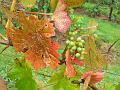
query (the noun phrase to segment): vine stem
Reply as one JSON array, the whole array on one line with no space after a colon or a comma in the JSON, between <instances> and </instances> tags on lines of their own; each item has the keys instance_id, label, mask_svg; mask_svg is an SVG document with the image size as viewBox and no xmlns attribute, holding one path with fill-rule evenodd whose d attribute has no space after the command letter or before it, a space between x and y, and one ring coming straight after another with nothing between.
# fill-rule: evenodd
<instances>
[{"instance_id":1,"label":"vine stem","mask_svg":"<svg viewBox=\"0 0 120 90\"><path fill-rule=\"evenodd\" d=\"M108 49L107 53L109 53L111 49L120 39L118 39L114 42L113 43Z\"/></svg>"},{"instance_id":2,"label":"vine stem","mask_svg":"<svg viewBox=\"0 0 120 90\"><path fill-rule=\"evenodd\" d=\"M0 36L3 40L7 40L6 36L5 38L0 32Z\"/></svg>"},{"instance_id":3,"label":"vine stem","mask_svg":"<svg viewBox=\"0 0 120 90\"><path fill-rule=\"evenodd\" d=\"M13 12L16 4L17 0L13 0L12 3L11 7L10 8L10 12ZM12 18L10 17L7 22L5 27L8 28L9 28L10 24L12 20Z\"/></svg>"},{"instance_id":4,"label":"vine stem","mask_svg":"<svg viewBox=\"0 0 120 90\"><path fill-rule=\"evenodd\" d=\"M34 15L38 14L43 15L52 16L54 14L52 13L46 13L34 12L25 12L23 13L30 14L36 14ZM16 11L19 13L21 11Z\"/></svg>"}]
</instances>

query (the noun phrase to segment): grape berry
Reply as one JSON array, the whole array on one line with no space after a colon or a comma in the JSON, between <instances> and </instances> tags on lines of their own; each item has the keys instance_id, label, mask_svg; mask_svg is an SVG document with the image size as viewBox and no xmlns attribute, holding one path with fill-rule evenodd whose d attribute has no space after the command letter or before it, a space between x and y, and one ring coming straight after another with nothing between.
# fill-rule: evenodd
<instances>
[{"instance_id":1,"label":"grape berry","mask_svg":"<svg viewBox=\"0 0 120 90\"><path fill-rule=\"evenodd\" d=\"M71 54L77 58L81 60L84 59L85 50L84 46L85 42L80 36L77 36L77 31L71 32L71 31L67 34L70 34L67 36L69 36L66 42L67 46L70 51Z\"/></svg>"}]
</instances>

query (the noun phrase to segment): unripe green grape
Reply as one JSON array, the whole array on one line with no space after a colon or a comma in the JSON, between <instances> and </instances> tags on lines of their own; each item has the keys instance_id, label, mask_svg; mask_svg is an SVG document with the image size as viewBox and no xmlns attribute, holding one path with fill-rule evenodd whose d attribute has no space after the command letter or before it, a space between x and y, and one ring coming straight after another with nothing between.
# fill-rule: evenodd
<instances>
[{"instance_id":1,"label":"unripe green grape","mask_svg":"<svg viewBox=\"0 0 120 90\"><path fill-rule=\"evenodd\" d=\"M77 33L78 32L73 32L72 34L74 37Z\"/></svg>"},{"instance_id":2,"label":"unripe green grape","mask_svg":"<svg viewBox=\"0 0 120 90\"><path fill-rule=\"evenodd\" d=\"M69 45L66 47L69 49L71 49L71 46Z\"/></svg>"},{"instance_id":3,"label":"unripe green grape","mask_svg":"<svg viewBox=\"0 0 120 90\"><path fill-rule=\"evenodd\" d=\"M84 55L81 55L80 59L83 60L84 59Z\"/></svg>"},{"instance_id":4,"label":"unripe green grape","mask_svg":"<svg viewBox=\"0 0 120 90\"><path fill-rule=\"evenodd\" d=\"M83 40L80 41L83 43L85 43L85 41Z\"/></svg>"},{"instance_id":5,"label":"unripe green grape","mask_svg":"<svg viewBox=\"0 0 120 90\"><path fill-rule=\"evenodd\" d=\"M72 32L69 32L70 37L72 34Z\"/></svg>"},{"instance_id":6,"label":"unripe green grape","mask_svg":"<svg viewBox=\"0 0 120 90\"><path fill-rule=\"evenodd\" d=\"M85 48L82 48L82 51L85 51Z\"/></svg>"},{"instance_id":7,"label":"unripe green grape","mask_svg":"<svg viewBox=\"0 0 120 90\"><path fill-rule=\"evenodd\" d=\"M78 52L81 52L82 50L79 46L77 49Z\"/></svg>"},{"instance_id":8,"label":"unripe green grape","mask_svg":"<svg viewBox=\"0 0 120 90\"><path fill-rule=\"evenodd\" d=\"M94 34L94 37L97 38L99 36L96 34Z\"/></svg>"},{"instance_id":9,"label":"unripe green grape","mask_svg":"<svg viewBox=\"0 0 120 90\"><path fill-rule=\"evenodd\" d=\"M75 50L76 50L76 48L78 47L74 46L70 49Z\"/></svg>"},{"instance_id":10,"label":"unripe green grape","mask_svg":"<svg viewBox=\"0 0 120 90\"><path fill-rule=\"evenodd\" d=\"M70 40L68 40L67 39L66 44L69 44L70 42Z\"/></svg>"},{"instance_id":11,"label":"unripe green grape","mask_svg":"<svg viewBox=\"0 0 120 90\"><path fill-rule=\"evenodd\" d=\"M76 43L72 41L69 43L70 46L74 46L75 44Z\"/></svg>"},{"instance_id":12,"label":"unripe green grape","mask_svg":"<svg viewBox=\"0 0 120 90\"><path fill-rule=\"evenodd\" d=\"M81 41L81 37L79 37L78 36L77 41Z\"/></svg>"},{"instance_id":13,"label":"unripe green grape","mask_svg":"<svg viewBox=\"0 0 120 90\"><path fill-rule=\"evenodd\" d=\"M81 57L80 56L80 53L76 53L75 56L77 58Z\"/></svg>"},{"instance_id":14,"label":"unripe green grape","mask_svg":"<svg viewBox=\"0 0 120 90\"><path fill-rule=\"evenodd\" d=\"M83 43L79 42L78 46L81 47L83 47Z\"/></svg>"},{"instance_id":15,"label":"unripe green grape","mask_svg":"<svg viewBox=\"0 0 120 90\"><path fill-rule=\"evenodd\" d=\"M81 52L82 56L83 55L87 53L84 51Z\"/></svg>"},{"instance_id":16,"label":"unripe green grape","mask_svg":"<svg viewBox=\"0 0 120 90\"><path fill-rule=\"evenodd\" d=\"M76 45L79 45L79 42L75 42Z\"/></svg>"},{"instance_id":17,"label":"unripe green grape","mask_svg":"<svg viewBox=\"0 0 120 90\"><path fill-rule=\"evenodd\" d=\"M74 52L75 51L71 49L70 52L71 53L73 54Z\"/></svg>"},{"instance_id":18,"label":"unripe green grape","mask_svg":"<svg viewBox=\"0 0 120 90\"><path fill-rule=\"evenodd\" d=\"M70 40L74 40L74 37L70 37Z\"/></svg>"}]
</instances>

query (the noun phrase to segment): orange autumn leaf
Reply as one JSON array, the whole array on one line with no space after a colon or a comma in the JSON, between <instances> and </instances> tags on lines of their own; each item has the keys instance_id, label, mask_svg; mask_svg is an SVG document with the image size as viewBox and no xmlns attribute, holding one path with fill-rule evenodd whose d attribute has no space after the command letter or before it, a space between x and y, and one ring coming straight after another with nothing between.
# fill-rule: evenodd
<instances>
[{"instance_id":1,"label":"orange autumn leaf","mask_svg":"<svg viewBox=\"0 0 120 90\"><path fill-rule=\"evenodd\" d=\"M46 66L47 65L54 69L58 66L59 60L58 61L59 54L57 52L58 48L59 50L59 45L53 41L52 41L50 37L53 35L54 31L53 23L52 25L48 19L44 19L40 20L33 16L29 16L29 18L26 17L24 13L21 12L17 15L19 15L19 22L22 26L22 28L21 30L14 28L14 32L13 30L12 35L13 33L12 38L13 45L16 51L19 52L24 52L25 54L26 61L27 59L32 64L36 71L37 71L41 68ZM55 46L56 48L53 47Z\"/></svg>"}]
</instances>

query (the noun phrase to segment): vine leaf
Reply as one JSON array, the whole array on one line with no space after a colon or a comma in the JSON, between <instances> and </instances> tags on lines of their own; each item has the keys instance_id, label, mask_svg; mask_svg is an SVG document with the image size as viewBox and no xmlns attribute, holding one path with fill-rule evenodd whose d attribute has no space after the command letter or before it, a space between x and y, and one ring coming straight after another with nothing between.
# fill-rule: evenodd
<instances>
[{"instance_id":1,"label":"vine leaf","mask_svg":"<svg viewBox=\"0 0 120 90\"><path fill-rule=\"evenodd\" d=\"M70 55L69 50L67 50L65 55L66 57L66 64L65 75L67 75L67 77L73 77L77 74L76 73L75 69L72 64L72 60Z\"/></svg>"},{"instance_id":2,"label":"vine leaf","mask_svg":"<svg viewBox=\"0 0 120 90\"><path fill-rule=\"evenodd\" d=\"M34 4L35 6L36 0L19 0L22 4L23 6L28 7L32 7Z\"/></svg>"},{"instance_id":3,"label":"vine leaf","mask_svg":"<svg viewBox=\"0 0 120 90\"><path fill-rule=\"evenodd\" d=\"M20 89L25 90L37 90L37 85L34 79L33 80L31 65L24 60L25 59L19 60L21 59L16 58L13 65L11 70L9 71L8 76L10 79L11 80L15 82L15 88L16 86L17 90L22 90Z\"/></svg>"},{"instance_id":4,"label":"vine leaf","mask_svg":"<svg viewBox=\"0 0 120 90\"><path fill-rule=\"evenodd\" d=\"M88 25L89 29L88 28L89 32L88 30L89 34L93 34L96 30L98 25L95 20L90 20L92 21L89 21Z\"/></svg>"},{"instance_id":5,"label":"vine leaf","mask_svg":"<svg viewBox=\"0 0 120 90\"><path fill-rule=\"evenodd\" d=\"M65 33L70 26L72 22L66 11L65 11L67 6L66 5L63 0L59 0L54 13L53 17L54 23L55 21L55 27L60 31L58 32L62 32Z\"/></svg>"},{"instance_id":6,"label":"vine leaf","mask_svg":"<svg viewBox=\"0 0 120 90\"><path fill-rule=\"evenodd\" d=\"M115 90L120 90L120 84L119 82L117 86L116 84Z\"/></svg>"},{"instance_id":7,"label":"vine leaf","mask_svg":"<svg viewBox=\"0 0 120 90\"><path fill-rule=\"evenodd\" d=\"M74 58L75 57L71 56L69 50L68 49L65 54L66 60L66 68L64 73L67 77L72 78L70 77L75 77L76 75L76 71L73 65L74 64L78 64L76 65L83 66L84 65L83 61L78 60L80 59Z\"/></svg>"},{"instance_id":8,"label":"vine leaf","mask_svg":"<svg viewBox=\"0 0 120 90\"><path fill-rule=\"evenodd\" d=\"M51 0L50 3L51 8L52 8L54 11L57 5L58 1L59 0Z\"/></svg>"},{"instance_id":9,"label":"vine leaf","mask_svg":"<svg viewBox=\"0 0 120 90\"><path fill-rule=\"evenodd\" d=\"M77 7L81 5L81 3L82 5L85 0L64 0L68 7Z\"/></svg>"},{"instance_id":10,"label":"vine leaf","mask_svg":"<svg viewBox=\"0 0 120 90\"><path fill-rule=\"evenodd\" d=\"M12 35L13 33L12 38L13 45L16 51L19 52L24 52L25 54L25 56L26 60L27 60L32 63L32 64L36 71L37 71L41 68L46 66L47 65L54 69L57 68L59 61L58 59L59 55L57 52L57 50L58 50L60 46L54 41L52 41L50 37L54 34L54 30L53 23L52 25L48 19L37 20L39 19L35 18L37 17L31 16L27 18L26 17L24 13L20 12L19 15L19 21L22 26L22 28L21 30L14 28L14 32L13 30Z\"/></svg>"},{"instance_id":11,"label":"vine leaf","mask_svg":"<svg viewBox=\"0 0 120 90\"><path fill-rule=\"evenodd\" d=\"M87 54L85 56L85 60L84 61L86 65L86 69L95 71L100 70L103 68L106 68L107 66L107 60L105 58L100 52L97 48L95 42L95 40L93 36L89 35L86 39L85 49L86 49Z\"/></svg>"},{"instance_id":12,"label":"vine leaf","mask_svg":"<svg viewBox=\"0 0 120 90\"><path fill-rule=\"evenodd\" d=\"M78 90L78 87L76 85L72 84L70 80L64 76L64 71L65 67L61 67L63 68L59 68L59 70L53 74L54 75L50 78L49 83L51 86L50 85L49 90Z\"/></svg>"},{"instance_id":13,"label":"vine leaf","mask_svg":"<svg viewBox=\"0 0 120 90\"><path fill-rule=\"evenodd\" d=\"M103 73L101 72L96 72L91 71L84 73L81 77L81 79L85 81L84 84L84 89L82 90L86 90L88 87L88 85L94 85L99 82L103 79Z\"/></svg>"}]
</instances>

